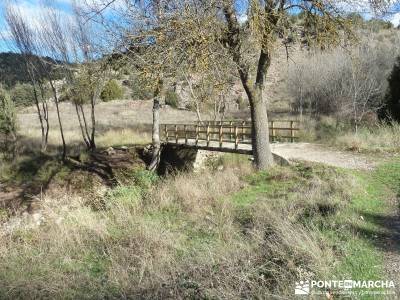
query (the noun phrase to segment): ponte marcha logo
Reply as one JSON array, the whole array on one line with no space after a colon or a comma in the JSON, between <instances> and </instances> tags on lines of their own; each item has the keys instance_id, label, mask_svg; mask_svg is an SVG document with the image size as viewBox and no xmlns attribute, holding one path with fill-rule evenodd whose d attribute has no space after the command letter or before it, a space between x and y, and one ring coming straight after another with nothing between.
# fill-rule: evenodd
<instances>
[{"instance_id":1,"label":"ponte marcha logo","mask_svg":"<svg viewBox=\"0 0 400 300\"><path fill-rule=\"evenodd\" d=\"M302 281L296 282L295 289L295 294L298 295L306 295L310 294L310 284L308 280L306 281Z\"/></svg>"},{"instance_id":2,"label":"ponte marcha logo","mask_svg":"<svg viewBox=\"0 0 400 300\"><path fill-rule=\"evenodd\" d=\"M392 289L392 292L395 287L394 281L390 280L330 280L326 281L322 280L308 280L304 281L296 281L295 286L295 295L308 295L320 292L326 291L337 290L341 290L342 294L353 289L366 289L364 290L373 289L384 289L388 290ZM384 291L371 291L377 294Z\"/></svg>"}]
</instances>

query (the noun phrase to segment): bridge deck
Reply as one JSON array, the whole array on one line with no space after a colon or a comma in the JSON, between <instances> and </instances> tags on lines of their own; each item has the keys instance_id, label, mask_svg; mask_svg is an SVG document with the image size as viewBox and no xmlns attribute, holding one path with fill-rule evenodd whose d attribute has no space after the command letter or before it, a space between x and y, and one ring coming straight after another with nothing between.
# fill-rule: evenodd
<instances>
[{"instance_id":1,"label":"bridge deck","mask_svg":"<svg viewBox=\"0 0 400 300\"><path fill-rule=\"evenodd\" d=\"M207 141L203 140L199 140L196 145L196 139L188 139L186 142L184 138L182 139L178 139L178 143L176 140L170 140L166 143L172 145L178 145L187 148L193 148L203 150L223 152L232 153L236 153L243 154L252 155L253 151L252 150L252 146L249 144L238 144L237 149L234 142L224 142L220 147L220 143L216 141L210 141L207 146Z\"/></svg>"}]
</instances>

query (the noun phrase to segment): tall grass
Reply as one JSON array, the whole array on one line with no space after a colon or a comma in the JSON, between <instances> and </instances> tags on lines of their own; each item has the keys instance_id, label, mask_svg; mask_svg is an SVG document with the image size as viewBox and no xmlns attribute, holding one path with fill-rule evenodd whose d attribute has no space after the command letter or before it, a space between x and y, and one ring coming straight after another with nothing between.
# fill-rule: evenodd
<instances>
[{"instance_id":1,"label":"tall grass","mask_svg":"<svg viewBox=\"0 0 400 300\"><path fill-rule=\"evenodd\" d=\"M378 123L368 124L364 123L356 133L354 130L349 124L343 123L329 117L324 117L319 120L315 120L306 118L303 122L303 127L300 133L300 138L302 141L323 143L331 146L335 146L344 150L348 150L360 152L391 152L395 153L400 151L400 124L395 122L391 123Z\"/></svg>"},{"instance_id":2,"label":"tall grass","mask_svg":"<svg viewBox=\"0 0 400 300\"><path fill-rule=\"evenodd\" d=\"M340 147L351 150L358 151L387 152L398 152L400 149L400 123L394 123L389 125L377 125L373 127L365 127L360 129L357 133L353 132L349 132L339 135L335 138L334 143Z\"/></svg>"},{"instance_id":3,"label":"tall grass","mask_svg":"<svg viewBox=\"0 0 400 300\"><path fill-rule=\"evenodd\" d=\"M180 174L168 179L157 179L149 173L143 173L135 185L116 187L103 198L105 205L99 210L90 207L86 196L58 193L62 196L47 195L42 200L44 223L38 227L25 226L11 227L3 226L0 236L0 294L2 298L16 299L55 298L172 298L222 298L226 299L263 298L273 295L292 295L294 280L315 275L326 277L335 260L333 248L328 239L322 234L318 225L327 215L337 214L350 201L349 178L335 170L307 165L293 168L276 168L267 173L253 174L249 163L228 159L223 171L206 171L194 174Z\"/></svg>"}]
</instances>

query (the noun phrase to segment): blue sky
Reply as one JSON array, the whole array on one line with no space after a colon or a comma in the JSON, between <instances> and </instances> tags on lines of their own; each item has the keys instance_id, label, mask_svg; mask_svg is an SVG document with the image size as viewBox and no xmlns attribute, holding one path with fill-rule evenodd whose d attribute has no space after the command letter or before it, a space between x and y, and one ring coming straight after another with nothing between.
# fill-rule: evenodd
<instances>
[{"instance_id":1,"label":"blue sky","mask_svg":"<svg viewBox=\"0 0 400 300\"><path fill-rule=\"evenodd\" d=\"M52 6L59 10L62 16L67 16L71 14L72 4L73 0L0 0L0 31L4 37L6 34L6 28L3 14L4 12L4 3L10 3L19 9L23 17L30 22L34 22L40 15L40 11L44 3ZM391 8L392 14L386 17L389 20L393 22L396 27L400 24L400 3ZM0 39L0 52L6 51L10 50L9 45ZM362 10L367 6L362 4L367 2L367 0L359 0L361 4L356 10ZM100 2L102 1L96 0L90 0L93 2ZM364 15L368 18L368 12ZM77 0L78 5L80 0Z\"/></svg>"},{"instance_id":2,"label":"blue sky","mask_svg":"<svg viewBox=\"0 0 400 300\"><path fill-rule=\"evenodd\" d=\"M6 42L1 39L1 36L6 36L7 34L6 26L4 18L4 6L7 2L18 8L22 15L28 22L32 22L40 16L40 11L44 4L53 6L63 14L67 15L71 13L71 7L73 0L0 0L0 30L1 34L0 39L0 52L6 51L10 50L9 46Z\"/></svg>"}]
</instances>

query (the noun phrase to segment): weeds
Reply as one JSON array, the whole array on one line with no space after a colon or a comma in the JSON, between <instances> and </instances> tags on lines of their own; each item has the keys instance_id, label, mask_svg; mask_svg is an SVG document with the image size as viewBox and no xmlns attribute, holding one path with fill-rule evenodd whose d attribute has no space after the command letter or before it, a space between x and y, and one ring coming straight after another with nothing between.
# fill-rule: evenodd
<instances>
[{"instance_id":1,"label":"weeds","mask_svg":"<svg viewBox=\"0 0 400 300\"><path fill-rule=\"evenodd\" d=\"M336 137L334 143L340 147L350 150L354 151L363 152L398 152L400 148L400 124L396 123L388 125L379 125L375 127L369 128L361 128L358 133L346 133L342 135Z\"/></svg>"},{"instance_id":2,"label":"weeds","mask_svg":"<svg viewBox=\"0 0 400 300\"><path fill-rule=\"evenodd\" d=\"M161 179L145 171L135 173L135 179L131 185L117 187L109 191L104 198L105 208L95 211L85 204L88 200L75 194L43 199L45 223L35 229L13 231L0 237L0 294L5 298L115 298L128 297L151 298L222 298L227 299L271 297L275 295L293 295L293 283L298 279L312 278L329 279L360 275L375 279L381 275L380 269L368 266L382 264L377 248L360 234L360 215L372 209L385 212L378 196L387 193L380 184L388 178L386 170L376 172L377 179L370 178L368 174L350 173L314 164L302 164L291 167L277 167L266 173L251 173L247 162L241 164L227 157L218 162L225 167L196 174L181 173L167 179ZM378 229L370 222L363 222L373 229Z\"/></svg>"},{"instance_id":3,"label":"weeds","mask_svg":"<svg viewBox=\"0 0 400 300\"><path fill-rule=\"evenodd\" d=\"M374 124L370 124L359 128L358 132L354 132L350 126L339 122L331 118L326 117L317 122L309 119L306 119L303 124L300 140L311 142L321 142L328 145L351 151L370 153L384 152L387 153L397 153L400 149L400 123Z\"/></svg>"}]
</instances>

